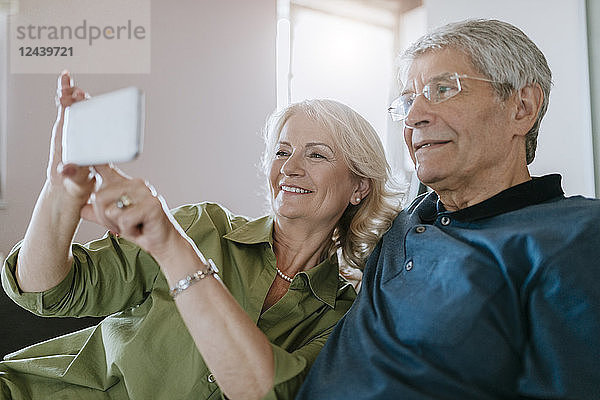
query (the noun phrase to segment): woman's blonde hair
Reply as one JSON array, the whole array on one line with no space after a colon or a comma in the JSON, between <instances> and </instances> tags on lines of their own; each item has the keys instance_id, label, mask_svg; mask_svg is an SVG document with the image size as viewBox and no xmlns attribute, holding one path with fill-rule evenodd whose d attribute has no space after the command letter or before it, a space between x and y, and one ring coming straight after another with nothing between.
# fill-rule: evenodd
<instances>
[{"instance_id":1,"label":"woman's blonde hair","mask_svg":"<svg viewBox=\"0 0 600 400\"><path fill-rule=\"evenodd\" d=\"M337 101L322 99L314 99L291 104L281 110L274 112L268 119L263 132L265 147L262 160L263 169L268 177L270 167L281 131L288 120L292 115L302 115L320 124L331 133L335 144L341 152L341 156L350 170L355 176L368 179L370 186L370 193L357 205L349 204L333 232L331 242L326 249L326 255L333 258L340 248L342 262L353 268L363 268L367 258L383 235L390 227L402 204L403 195L391 178L391 171L386 159L383 146L375 130L364 118L351 108Z\"/></svg>"}]
</instances>

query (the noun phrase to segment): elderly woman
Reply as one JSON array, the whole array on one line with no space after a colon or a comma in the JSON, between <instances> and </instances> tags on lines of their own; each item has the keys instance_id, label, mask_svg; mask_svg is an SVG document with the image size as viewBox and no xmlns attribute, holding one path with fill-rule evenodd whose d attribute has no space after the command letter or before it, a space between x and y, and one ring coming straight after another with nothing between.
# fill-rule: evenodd
<instances>
[{"instance_id":1,"label":"elderly woman","mask_svg":"<svg viewBox=\"0 0 600 400\"><path fill-rule=\"evenodd\" d=\"M253 220L235 215L213 202L184 206L169 212L163 199L143 180L131 179L110 166L96 166L94 176L88 168L59 164L64 108L85 97L83 90L73 87L69 75L63 74L59 80L60 106L53 134L47 178L23 242L8 256L2 276L5 289L15 301L37 314L47 316L109 316L97 326L39 344L8 356L0 365L0 392L9 398L162 399L230 399L292 398L337 320L347 311L356 295L352 287L339 275L338 250L345 264L360 268L398 211L397 197L388 187L388 168L380 141L371 126L353 110L335 101L317 100L295 104L272 116L267 124L264 162L269 182L272 215ZM71 242L81 217L99 222L110 230L107 236L83 246Z\"/></svg>"}]
</instances>

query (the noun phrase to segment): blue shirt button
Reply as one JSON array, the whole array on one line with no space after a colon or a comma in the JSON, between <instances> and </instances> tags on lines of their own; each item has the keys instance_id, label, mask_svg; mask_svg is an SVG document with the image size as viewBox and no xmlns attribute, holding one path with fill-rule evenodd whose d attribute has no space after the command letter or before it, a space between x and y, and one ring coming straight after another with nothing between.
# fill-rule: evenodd
<instances>
[{"instance_id":1,"label":"blue shirt button","mask_svg":"<svg viewBox=\"0 0 600 400\"><path fill-rule=\"evenodd\" d=\"M413 262L414 261L410 260L405 264L405 268L407 272L408 271L412 270L413 266Z\"/></svg>"},{"instance_id":2,"label":"blue shirt button","mask_svg":"<svg viewBox=\"0 0 600 400\"><path fill-rule=\"evenodd\" d=\"M426 231L426 227L424 226L417 226L415 229L416 233L422 233Z\"/></svg>"},{"instance_id":3,"label":"blue shirt button","mask_svg":"<svg viewBox=\"0 0 600 400\"><path fill-rule=\"evenodd\" d=\"M446 226L450 224L451 220L449 217L445 216L443 216L440 221L442 225Z\"/></svg>"}]
</instances>

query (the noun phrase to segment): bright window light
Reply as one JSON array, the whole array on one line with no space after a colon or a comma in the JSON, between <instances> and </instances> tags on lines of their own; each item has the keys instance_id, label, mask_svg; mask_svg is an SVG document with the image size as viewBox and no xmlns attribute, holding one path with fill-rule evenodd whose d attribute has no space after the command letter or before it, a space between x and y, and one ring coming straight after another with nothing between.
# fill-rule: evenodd
<instances>
[{"instance_id":1,"label":"bright window light","mask_svg":"<svg viewBox=\"0 0 600 400\"><path fill-rule=\"evenodd\" d=\"M292 45L290 97L292 102L298 101L308 98L331 98L347 104L363 115L383 137L385 133L389 90L393 77L394 42L393 31L388 28L311 9L299 7L293 9L292 20Z\"/></svg>"}]
</instances>

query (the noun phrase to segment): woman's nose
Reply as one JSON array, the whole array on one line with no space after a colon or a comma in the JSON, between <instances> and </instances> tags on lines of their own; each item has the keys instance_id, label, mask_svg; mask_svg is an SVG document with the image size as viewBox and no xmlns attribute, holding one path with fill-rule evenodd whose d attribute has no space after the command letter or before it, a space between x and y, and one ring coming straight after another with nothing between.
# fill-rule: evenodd
<instances>
[{"instance_id":1,"label":"woman's nose","mask_svg":"<svg viewBox=\"0 0 600 400\"><path fill-rule=\"evenodd\" d=\"M296 176L304 174L304 170L303 161L301 155L293 152L286 160L281 167L281 173L287 176Z\"/></svg>"}]
</instances>

